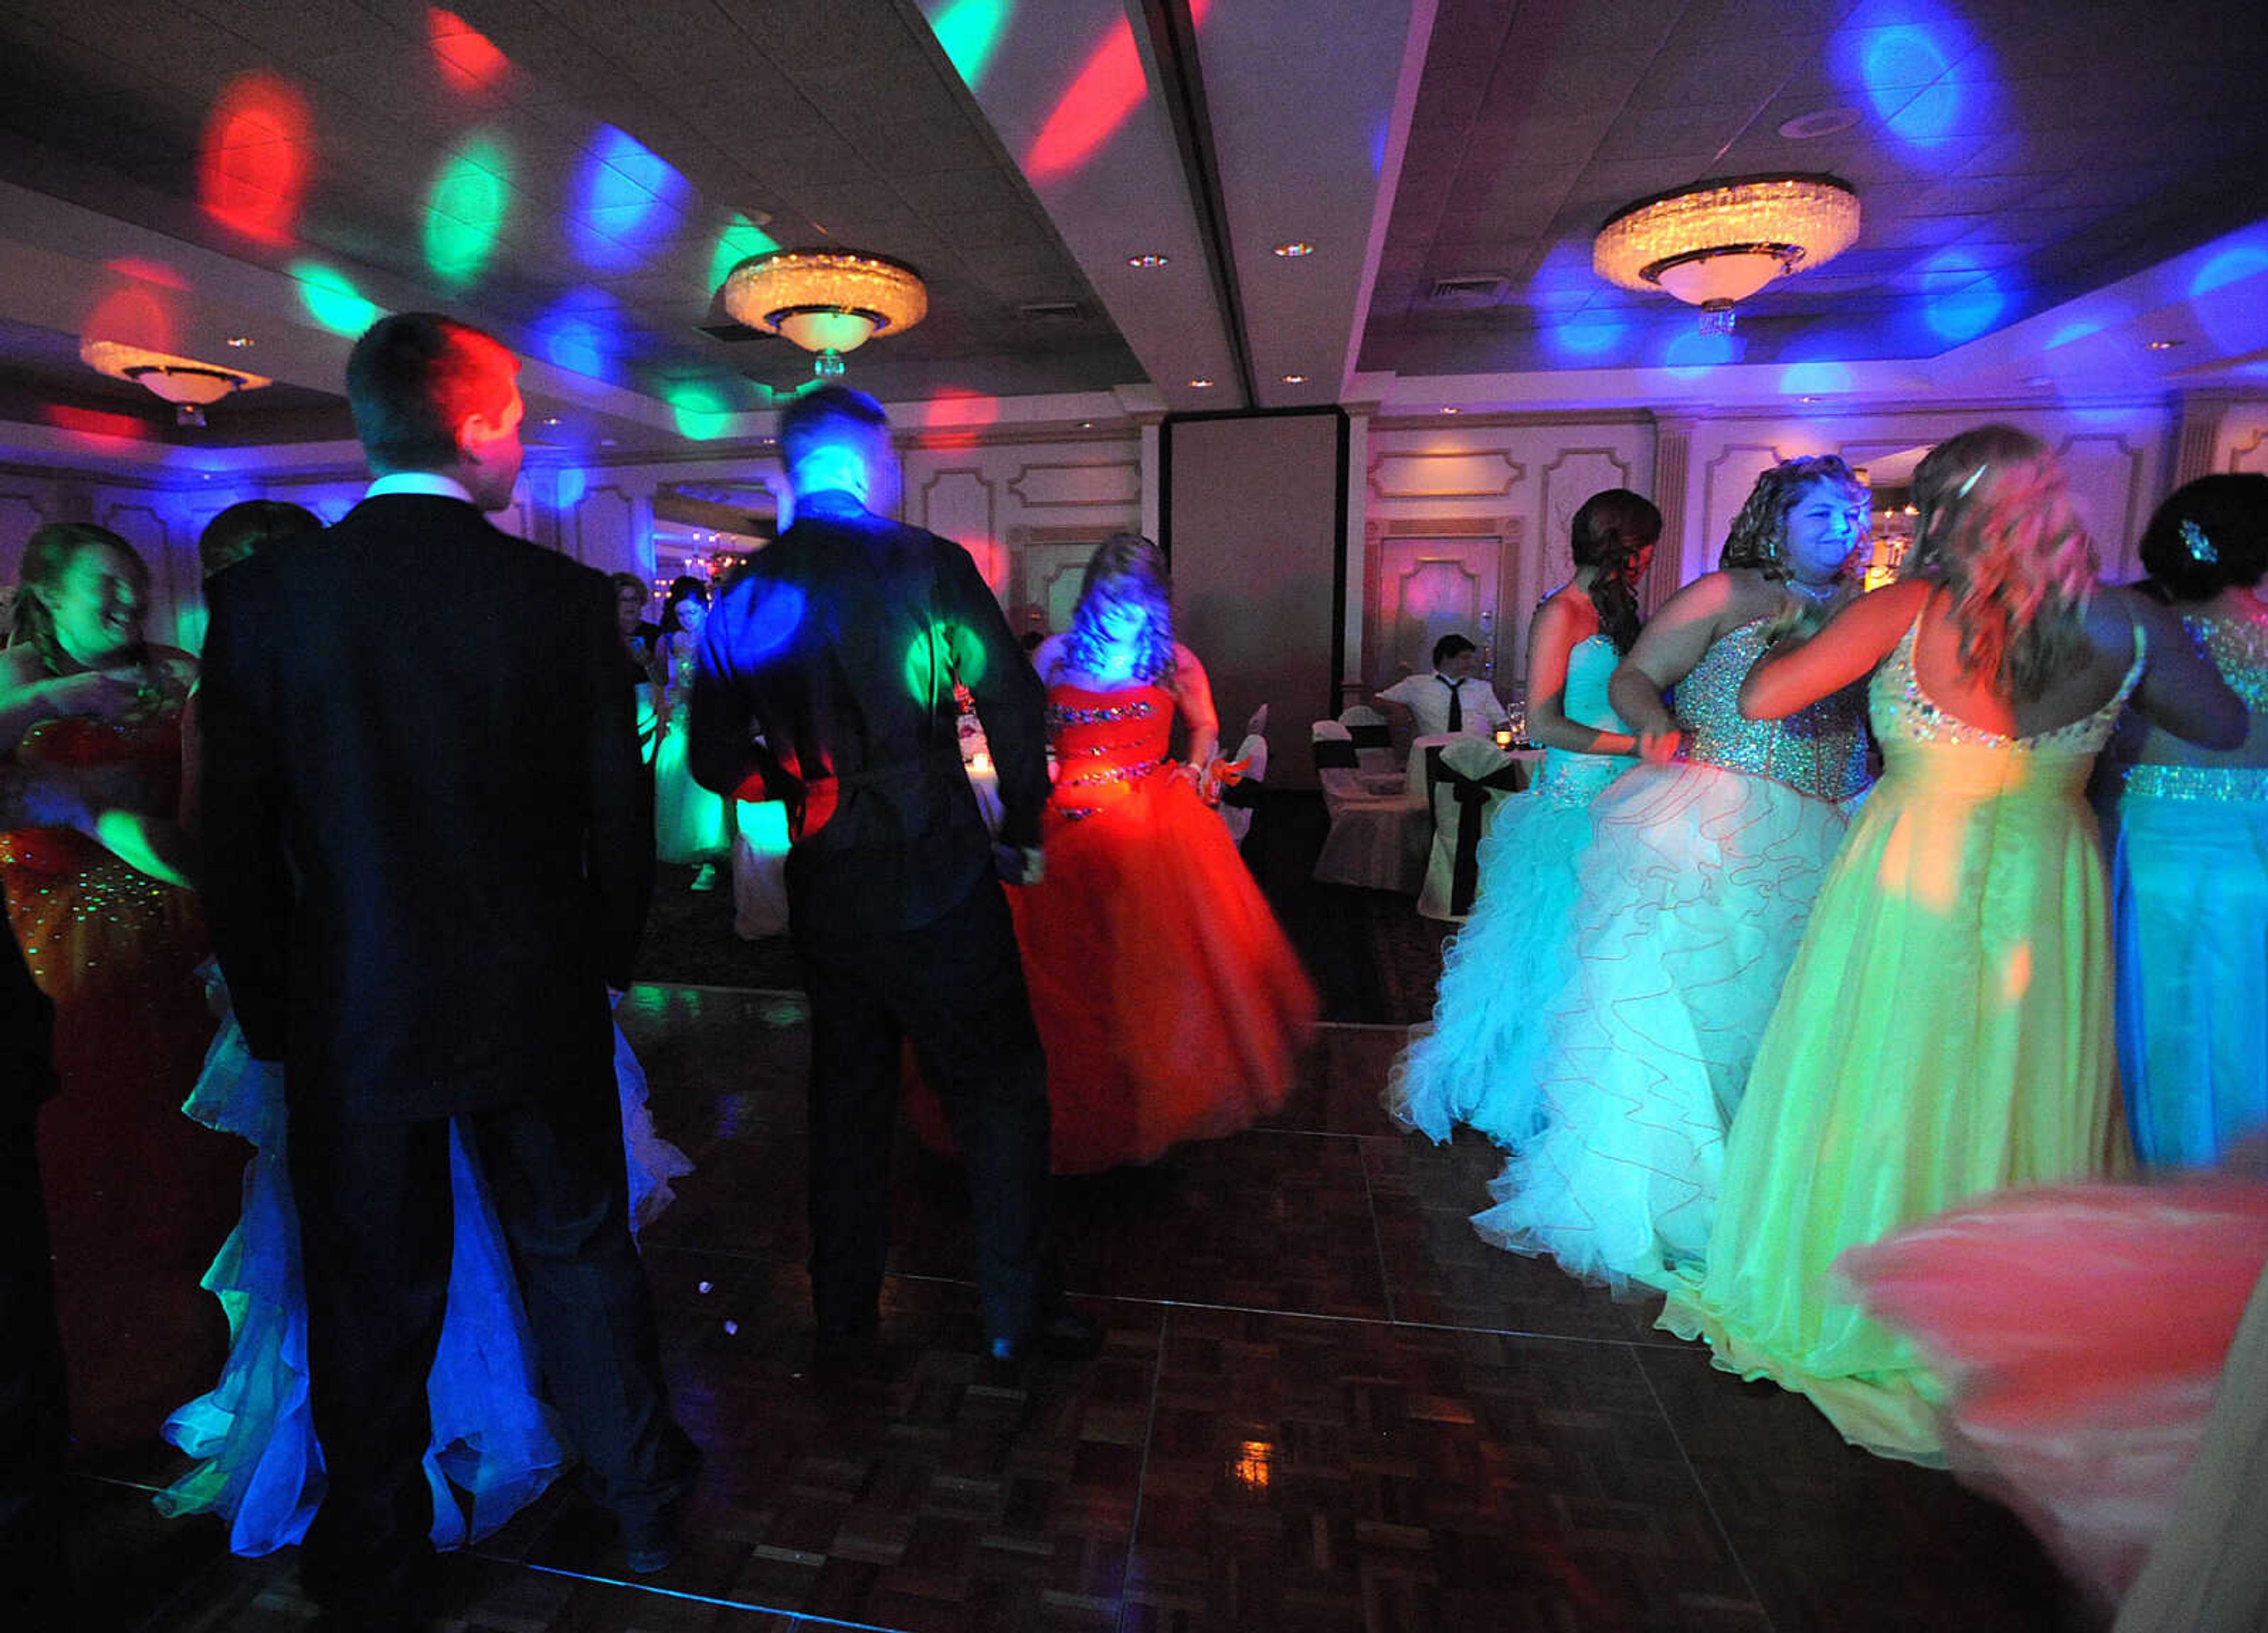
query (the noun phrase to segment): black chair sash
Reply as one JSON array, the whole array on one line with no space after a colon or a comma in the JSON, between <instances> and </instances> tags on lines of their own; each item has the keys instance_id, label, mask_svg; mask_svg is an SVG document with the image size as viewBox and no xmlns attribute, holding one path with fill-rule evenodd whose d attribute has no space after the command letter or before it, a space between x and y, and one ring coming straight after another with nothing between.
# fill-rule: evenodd
<instances>
[{"instance_id":1,"label":"black chair sash","mask_svg":"<svg viewBox=\"0 0 2268 1633\"><path fill-rule=\"evenodd\" d=\"M1476 777L1459 772L1442 762L1443 746L1429 746L1426 751L1428 809L1433 808L1432 795L1440 783L1448 783L1457 810L1449 911L1454 918L1469 916L1477 886L1477 850L1483 835L1486 806L1493 793L1519 791L1525 784L1525 767L1515 760L1483 776Z\"/></svg>"},{"instance_id":2,"label":"black chair sash","mask_svg":"<svg viewBox=\"0 0 2268 1633\"><path fill-rule=\"evenodd\" d=\"M1357 748L1385 748L1391 747L1388 726L1385 723L1351 725L1348 728L1352 745Z\"/></svg>"},{"instance_id":3,"label":"black chair sash","mask_svg":"<svg viewBox=\"0 0 2268 1633\"><path fill-rule=\"evenodd\" d=\"M1318 770L1336 769L1355 769L1359 763L1356 746L1353 741L1344 739L1318 739L1313 740L1314 762Z\"/></svg>"}]
</instances>

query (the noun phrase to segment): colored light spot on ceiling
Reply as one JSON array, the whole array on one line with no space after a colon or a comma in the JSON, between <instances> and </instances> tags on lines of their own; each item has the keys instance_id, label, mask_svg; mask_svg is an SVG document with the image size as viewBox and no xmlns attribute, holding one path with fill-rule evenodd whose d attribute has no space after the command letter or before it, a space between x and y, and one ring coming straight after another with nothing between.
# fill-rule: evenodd
<instances>
[{"instance_id":1,"label":"colored light spot on ceiling","mask_svg":"<svg viewBox=\"0 0 2268 1633\"><path fill-rule=\"evenodd\" d=\"M665 387L660 395L670 407L679 432L688 439L702 441L716 439L728 432L733 409L722 389L703 382L682 382Z\"/></svg>"},{"instance_id":2,"label":"colored light spot on ceiling","mask_svg":"<svg viewBox=\"0 0 2268 1633\"><path fill-rule=\"evenodd\" d=\"M320 327L342 336L358 337L383 315L377 305L365 298L343 274L315 261L298 261L286 270L298 283L300 299L310 315Z\"/></svg>"},{"instance_id":3,"label":"colored light spot on ceiling","mask_svg":"<svg viewBox=\"0 0 2268 1633\"><path fill-rule=\"evenodd\" d=\"M715 291L736 266L747 259L777 250L780 246L767 233L752 223L744 214L735 213L719 235L710 259L706 291Z\"/></svg>"},{"instance_id":4,"label":"colored light spot on ceiling","mask_svg":"<svg viewBox=\"0 0 2268 1633\"><path fill-rule=\"evenodd\" d=\"M1600 362L1626 349L1633 332L1629 322L1604 317L1589 319L1579 318L1547 324L1538 332L1543 349L1562 360Z\"/></svg>"},{"instance_id":5,"label":"colored light spot on ceiling","mask_svg":"<svg viewBox=\"0 0 2268 1633\"><path fill-rule=\"evenodd\" d=\"M1782 369L1778 388L1784 393L1795 395L1831 394L1850 390L1852 378L1850 369L1842 363L1821 360L1793 363Z\"/></svg>"},{"instance_id":6,"label":"colored light spot on ceiling","mask_svg":"<svg viewBox=\"0 0 2268 1633\"><path fill-rule=\"evenodd\" d=\"M944 5L924 7L938 41L965 85L974 92L1014 10L1014 0L950 0Z\"/></svg>"},{"instance_id":7,"label":"colored light spot on ceiling","mask_svg":"<svg viewBox=\"0 0 2268 1633\"><path fill-rule=\"evenodd\" d=\"M2268 273L2268 247L2256 242L2247 242L2220 251L2206 261L2191 279L2190 291L2193 298Z\"/></svg>"},{"instance_id":8,"label":"colored light spot on ceiling","mask_svg":"<svg viewBox=\"0 0 2268 1633\"><path fill-rule=\"evenodd\" d=\"M436 64L444 81L453 90L469 93L485 91L499 84L510 68L510 61L497 46L453 12L438 7L428 9L428 33Z\"/></svg>"},{"instance_id":9,"label":"colored light spot on ceiling","mask_svg":"<svg viewBox=\"0 0 2268 1633\"><path fill-rule=\"evenodd\" d=\"M562 467L558 474L556 487L556 507L562 511L571 510L579 505L587 494L589 482L587 471L580 466Z\"/></svg>"},{"instance_id":10,"label":"colored light spot on ceiling","mask_svg":"<svg viewBox=\"0 0 2268 1633\"><path fill-rule=\"evenodd\" d=\"M105 263L105 269L174 291L186 292L189 287L186 277L168 263L140 257L121 256Z\"/></svg>"},{"instance_id":11,"label":"colored light spot on ceiling","mask_svg":"<svg viewBox=\"0 0 2268 1633\"><path fill-rule=\"evenodd\" d=\"M625 131L608 125L601 128L586 150L573 187L573 204L566 225L570 246L585 264L603 271L622 271L637 267L653 256L683 225L682 210L693 190L674 168Z\"/></svg>"},{"instance_id":12,"label":"colored light spot on ceiling","mask_svg":"<svg viewBox=\"0 0 2268 1633\"><path fill-rule=\"evenodd\" d=\"M921 423L926 444L935 448L963 448L976 445L984 429L998 422L1001 404L996 396L948 385L921 406Z\"/></svg>"},{"instance_id":13,"label":"colored light spot on ceiling","mask_svg":"<svg viewBox=\"0 0 2268 1633\"><path fill-rule=\"evenodd\" d=\"M1994 277L1986 273L1968 253L1955 249L1940 252L1920 268L1926 281L1944 286L1943 292L1931 294L1923 305L1922 317L1928 328L1941 339L1957 343L1971 340L1991 330L2008 307L2008 296Z\"/></svg>"},{"instance_id":14,"label":"colored light spot on ceiling","mask_svg":"<svg viewBox=\"0 0 2268 1633\"><path fill-rule=\"evenodd\" d=\"M476 132L466 137L438 171L429 191L424 228L426 261L437 277L454 290L477 278L491 254L511 203L512 158L489 133Z\"/></svg>"},{"instance_id":15,"label":"colored light spot on ceiling","mask_svg":"<svg viewBox=\"0 0 2268 1633\"><path fill-rule=\"evenodd\" d=\"M1024 169L1035 180L1059 175L1077 167L1101 146L1147 95L1147 83L1128 18L1116 18L1042 125L1024 160ZM1209 8L1208 0L1191 0L1192 24L1201 28Z\"/></svg>"},{"instance_id":16,"label":"colored light spot on ceiling","mask_svg":"<svg viewBox=\"0 0 2268 1633\"><path fill-rule=\"evenodd\" d=\"M533 349L548 362L570 371L598 379L612 379L627 349L618 304L604 291L585 287L569 291L539 316L530 328Z\"/></svg>"},{"instance_id":17,"label":"colored light spot on ceiling","mask_svg":"<svg viewBox=\"0 0 2268 1633\"><path fill-rule=\"evenodd\" d=\"M206 125L199 169L200 204L209 217L250 239L276 245L291 241L313 164L312 124L306 101L294 85L273 74L255 71L237 77L222 92Z\"/></svg>"},{"instance_id":18,"label":"colored light spot on ceiling","mask_svg":"<svg viewBox=\"0 0 2268 1633\"><path fill-rule=\"evenodd\" d=\"M2055 349L2102 332L2105 326L2100 320L2077 319L2062 325L2049 338L2043 349Z\"/></svg>"},{"instance_id":19,"label":"colored light spot on ceiling","mask_svg":"<svg viewBox=\"0 0 2268 1633\"><path fill-rule=\"evenodd\" d=\"M136 283L112 287L92 309L81 327L81 335L87 340L114 341L155 351L178 355L180 349L172 304L155 291Z\"/></svg>"},{"instance_id":20,"label":"colored light spot on ceiling","mask_svg":"<svg viewBox=\"0 0 2268 1633\"><path fill-rule=\"evenodd\" d=\"M117 438L144 440L151 438L151 428L146 422L129 415L55 404L42 405L42 416L49 425L79 438Z\"/></svg>"},{"instance_id":21,"label":"colored light spot on ceiling","mask_svg":"<svg viewBox=\"0 0 2268 1633\"><path fill-rule=\"evenodd\" d=\"M2268 348L2268 288L2263 288L2264 275L2268 275L2268 230L2255 227L2221 241L2190 280L2191 306L2197 320L2222 353L2235 357Z\"/></svg>"},{"instance_id":22,"label":"colored light spot on ceiling","mask_svg":"<svg viewBox=\"0 0 2268 1633\"><path fill-rule=\"evenodd\" d=\"M1744 344L1737 335L1704 334L1689 323L1670 339L1662 352L1664 365L1675 379L1696 379L1714 368L1739 362L1744 354Z\"/></svg>"}]
</instances>

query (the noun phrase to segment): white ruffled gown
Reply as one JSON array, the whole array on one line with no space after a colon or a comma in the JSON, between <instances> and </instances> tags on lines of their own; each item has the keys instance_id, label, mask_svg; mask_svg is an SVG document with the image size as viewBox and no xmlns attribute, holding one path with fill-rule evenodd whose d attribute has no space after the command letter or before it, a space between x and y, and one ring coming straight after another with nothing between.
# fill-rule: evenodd
<instances>
[{"instance_id":1,"label":"white ruffled gown","mask_svg":"<svg viewBox=\"0 0 2268 1633\"><path fill-rule=\"evenodd\" d=\"M1845 808L1867 785L1864 688L1850 688L1780 721L1745 721L1736 706L1740 684L1767 644L1764 620L1719 638L1675 691L1675 714L1692 737L1683 761L1630 770L1596 799L1574 920L1575 971L1545 1008L1533 1131L1518 1142L1475 1228L1509 1251L1555 1257L1569 1272L1620 1291L1665 1284L1669 1265L1697 1262L1710 1239L1727 1129L1828 864L1848 827Z\"/></svg>"}]
</instances>

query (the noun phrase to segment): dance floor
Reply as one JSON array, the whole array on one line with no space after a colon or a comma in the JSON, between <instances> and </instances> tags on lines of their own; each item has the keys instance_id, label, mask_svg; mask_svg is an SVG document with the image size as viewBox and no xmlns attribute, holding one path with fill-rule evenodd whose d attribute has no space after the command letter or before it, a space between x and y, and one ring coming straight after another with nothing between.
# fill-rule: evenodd
<instances>
[{"instance_id":1,"label":"dance floor","mask_svg":"<svg viewBox=\"0 0 2268 1633\"><path fill-rule=\"evenodd\" d=\"M700 1165L645 1239L677 1409L708 1455L681 1558L659 1576L631 1580L606 1523L564 1482L501 1533L447 1563L444 1628L504 1633L789 1629L2045 1629L2083 1627L2029 1535L2005 1512L1940 1475L1851 1451L1802 1401L1724 1376L1633 1308L1478 1242L1466 1225L1497 1165L1478 1142L1437 1149L1390 1126L1375 1103L1400 1031L1342 1025L1322 1029L1296 1102L1266 1128L1176 1153L1152 1169L1062 1186L1058 1228L1071 1289L1108 1332L1098 1359L1041 1366L1015 1390L980 1383L966 1206L954 1169L905 1144L886 1314L887 1377L833 1393L806 1380L802 1076L808 1036L799 995L652 986L634 992L622 1017L650 1072L658 1124ZM75 1475L85 1574L100 1593L99 1625L173 1629L309 1630L293 1555L232 1559L212 1519L164 1520L147 1498L180 1464L154 1449Z\"/></svg>"}]
</instances>

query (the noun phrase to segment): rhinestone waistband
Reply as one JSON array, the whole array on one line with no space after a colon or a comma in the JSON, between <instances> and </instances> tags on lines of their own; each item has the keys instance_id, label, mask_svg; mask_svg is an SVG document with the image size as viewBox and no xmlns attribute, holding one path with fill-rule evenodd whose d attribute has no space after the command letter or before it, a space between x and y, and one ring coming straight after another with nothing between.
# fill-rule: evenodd
<instances>
[{"instance_id":1,"label":"rhinestone waistband","mask_svg":"<svg viewBox=\"0 0 2268 1633\"><path fill-rule=\"evenodd\" d=\"M2239 803L2268 802L2268 768L2227 768L2141 764L2128 769L2123 787L2127 795L2178 800Z\"/></svg>"}]
</instances>

